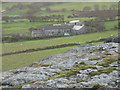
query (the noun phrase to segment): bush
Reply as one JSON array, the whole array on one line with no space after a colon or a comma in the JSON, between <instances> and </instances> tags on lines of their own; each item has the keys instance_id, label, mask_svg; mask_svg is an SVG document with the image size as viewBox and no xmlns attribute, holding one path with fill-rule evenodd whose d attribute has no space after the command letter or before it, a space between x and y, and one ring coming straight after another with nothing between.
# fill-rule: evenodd
<instances>
[{"instance_id":1,"label":"bush","mask_svg":"<svg viewBox=\"0 0 120 90\"><path fill-rule=\"evenodd\" d=\"M87 32L95 32L104 31L105 28L104 23L97 19L93 20L87 21L86 20L85 25Z\"/></svg>"}]
</instances>

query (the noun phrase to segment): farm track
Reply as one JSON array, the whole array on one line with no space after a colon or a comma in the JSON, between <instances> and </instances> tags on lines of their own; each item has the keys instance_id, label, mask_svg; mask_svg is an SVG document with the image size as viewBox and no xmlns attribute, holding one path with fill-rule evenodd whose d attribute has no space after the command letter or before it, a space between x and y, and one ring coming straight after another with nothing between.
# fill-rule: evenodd
<instances>
[{"instance_id":1,"label":"farm track","mask_svg":"<svg viewBox=\"0 0 120 90\"><path fill-rule=\"evenodd\" d=\"M30 49L29 49L22 51L13 52L9 53L5 53L1 55L0 56L4 56L16 54L24 53L28 53L32 52L45 50L52 49L61 48L71 46L81 45L76 43L71 43L69 44L65 44L53 46L46 47L44 48Z\"/></svg>"}]
</instances>

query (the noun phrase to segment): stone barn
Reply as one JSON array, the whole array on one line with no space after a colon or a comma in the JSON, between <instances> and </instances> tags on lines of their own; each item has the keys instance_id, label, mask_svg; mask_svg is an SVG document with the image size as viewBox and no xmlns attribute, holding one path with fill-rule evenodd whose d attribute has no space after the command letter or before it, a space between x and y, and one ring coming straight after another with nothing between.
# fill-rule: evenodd
<instances>
[{"instance_id":1,"label":"stone barn","mask_svg":"<svg viewBox=\"0 0 120 90\"><path fill-rule=\"evenodd\" d=\"M78 20L74 20L76 21L71 21L69 22L71 23L62 25L60 24L56 24L44 26L41 28L33 28L32 31L32 37L38 37L53 36L62 36L73 35L85 33L84 24L80 23L80 21Z\"/></svg>"}]
</instances>

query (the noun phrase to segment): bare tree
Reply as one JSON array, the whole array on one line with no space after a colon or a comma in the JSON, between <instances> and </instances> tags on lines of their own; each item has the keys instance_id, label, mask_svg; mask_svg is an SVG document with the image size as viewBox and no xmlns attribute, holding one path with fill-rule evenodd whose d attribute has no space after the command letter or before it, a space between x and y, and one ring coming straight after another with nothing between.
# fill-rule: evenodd
<instances>
[{"instance_id":1,"label":"bare tree","mask_svg":"<svg viewBox=\"0 0 120 90\"><path fill-rule=\"evenodd\" d=\"M106 5L102 5L102 8L103 10L107 10L107 6Z\"/></svg>"},{"instance_id":2,"label":"bare tree","mask_svg":"<svg viewBox=\"0 0 120 90\"><path fill-rule=\"evenodd\" d=\"M94 7L95 11L99 11L99 9L100 9L98 4L95 4Z\"/></svg>"},{"instance_id":3,"label":"bare tree","mask_svg":"<svg viewBox=\"0 0 120 90\"><path fill-rule=\"evenodd\" d=\"M83 11L90 11L91 9L91 7L87 7L89 6L85 7L84 6Z\"/></svg>"},{"instance_id":4,"label":"bare tree","mask_svg":"<svg viewBox=\"0 0 120 90\"><path fill-rule=\"evenodd\" d=\"M110 5L109 9L112 10L116 10L117 9L117 5L115 4L111 4L113 5Z\"/></svg>"}]
</instances>

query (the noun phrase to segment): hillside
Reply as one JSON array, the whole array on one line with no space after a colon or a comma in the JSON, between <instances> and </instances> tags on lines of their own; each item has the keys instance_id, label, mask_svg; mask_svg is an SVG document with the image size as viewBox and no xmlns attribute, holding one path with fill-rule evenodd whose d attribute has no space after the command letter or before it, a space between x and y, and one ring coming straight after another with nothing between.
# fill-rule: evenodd
<instances>
[{"instance_id":1,"label":"hillside","mask_svg":"<svg viewBox=\"0 0 120 90\"><path fill-rule=\"evenodd\" d=\"M9 88L13 89L30 88L49 88L47 89L56 88L72 88L83 88L87 89L91 88L91 90L96 90L99 88L113 88L116 90L119 86L118 66L120 57L119 56L120 53L118 49L119 48L120 38L118 34L119 27L118 23L119 18L118 11L118 3L114 2L4 2L0 8L0 12L2 15L0 22L2 26L2 42L0 45L2 47L0 56L2 59L2 70L0 73L0 81L0 90L3 88L6 90Z\"/></svg>"},{"instance_id":2,"label":"hillside","mask_svg":"<svg viewBox=\"0 0 120 90\"><path fill-rule=\"evenodd\" d=\"M117 73L118 68L118 64L117 64L119 52L118 51L118 43L103 43L105 44L91 45L85 45L74 48L70 50L63 54L59 54L52 56L50 56L32 64L28 67L18 68L20 69L11 70L2 74L3 81L1 83L3 88L55 88L53 87L58 88L118 88L118 84L117 83L119 82L118 75L118 71Z\"/></svg>"},{"instance_id":3,"label":"hillside","mask_svg":"<svg viewBox=\"0 0 120 90\"><path fill-rule=\"evenodd\" d=\"M30 15L37 16L41 16L58 15L64 15L64 20L67 21L76 20L80 20L82 22L86 21L97 18L95 17L82 17L66 18L69 16L73 15L74 10L77 10L84 11L84 9L85 7L90 8L90 11L95 11L96 9L101 10L107 10L111 8L109 7L113 7L117 6L117 3L111 2L113 3L109 2L104 3L102 2L86 2L88 3L81 2L77 2L57 3L46 3L46 4L41 2L39 3L28 3L30 2L22 3L14 3L10 2L12 3L3 3L2 8L4 10L6 10L6 12L1 15L4 16L23 16ZM56 22L29 22L28 19L20 19L16 20L14 21L16 22L5 23L5 21L0 21L0 23L3 23L3 37L6 37L18 34L25 36L31 37L31 33L28 28L35 27L43 25L53 24ZM105 28L110 29L108 28L113 28L118 25L117 24L118 21L116 20L112 21L106 21L105 24ZM115 9L117 9L116 7ZM96 5L98 6L95 6Z\"/></svg>"},{"instance_id":4,"label":"hillside","mask_svg":"<svg viewBox=\"0 0 120 90\"><path fill-rule=\"evenodd\" d=\"M3 48L2 47L3 52L2 52L3 54L8 53L14 52L27 50L28 49L29 49L45 48L46 47L59 45L66 44L74 43L81 44L85 44L85 43L90 41L99 40L101 38L106 38L112 35L118 34L118 31L116 30L111 30L113 31L108 31L95 33L79 35L66 37L55 38L51 39L35 40L19 42L9 43L4 43L2 44ZM74 47L77 47L78 45L74 46L72 46L61 48L54 49L48 50L38 51L34 52L24 53L17 54L5 56L2 57L3 62L2 66L3 66L2 70L5 71L12 69L23 67L24 67L40 59L42 59L48 56L60 53L63 53L70 49ZM98 43L102 43L104 42L100 42ZM28 61L29 59L29 63Z\"/></svg>"},{"instance_id":5,"label":"hillside","mask_svg":"<svg viewBox=\"0 0 120 90\"><path fill-rule=\"evenodd\" d=\"M68 2L70 3L56 3L52 5L47 6L43 6L39 8L39 10L33 15L41 16L48 15L59 14L67 16L72 14L71 10L81 10L81 11L86 7L90 7L92 11L93 10L94 12L95 8L95 5L98 5L99 10L109 9L112 4L118 5L116 4L118 3L111 2L113 3L109 2L104 3L102 2L86 2L88 3L82 2L73 2L75 3L71 2L72 3ZM23 16L29 9L30 8L26 7L25 8L13 10L2 15L5 16ZM2 9L5 10L8 8L10 8L15 5L17 5L20 3L6 3L2 5ZM65 9L65 12L46 12L46 8L50 8L52 10L59 10L57 11L64 9ZM33 3L21 3L24 5L31 5L31 6L35 4ZM41 2L39 3L37 3L36 6L41 4Z\"/></svg>"}]
</instances>

